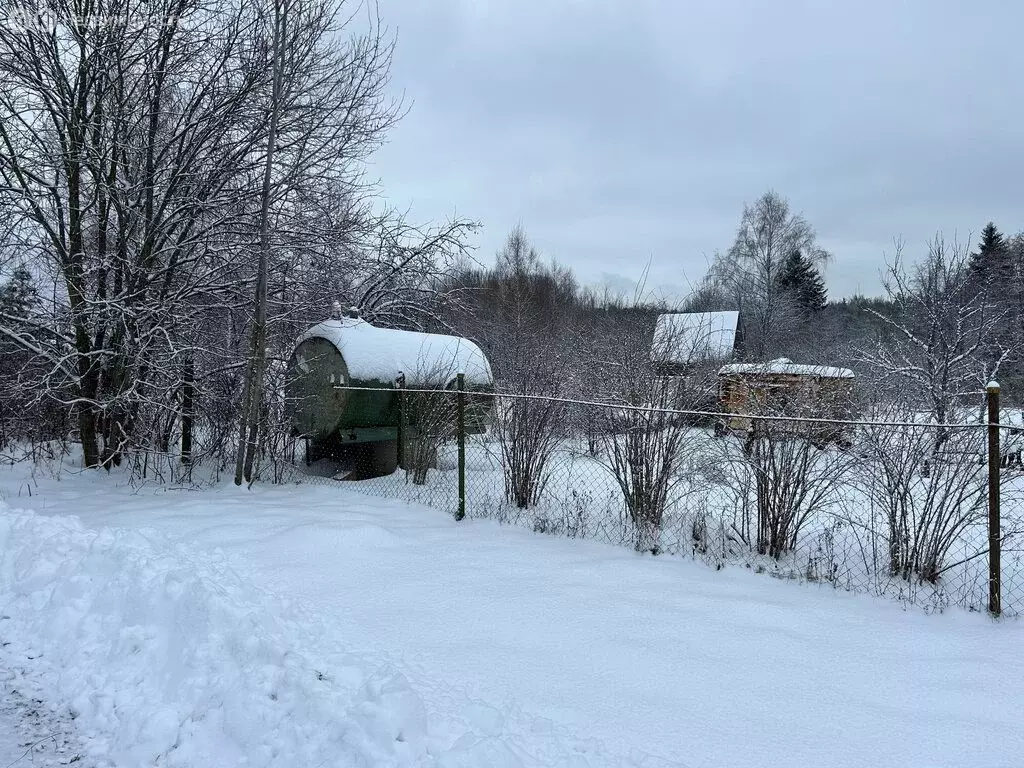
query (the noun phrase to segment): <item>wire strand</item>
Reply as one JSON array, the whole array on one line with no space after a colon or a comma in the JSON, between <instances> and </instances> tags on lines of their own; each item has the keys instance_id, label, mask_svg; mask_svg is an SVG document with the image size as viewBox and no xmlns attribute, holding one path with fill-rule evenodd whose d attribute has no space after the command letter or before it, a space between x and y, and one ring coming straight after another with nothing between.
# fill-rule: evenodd
<instances>
[{"instance_id":1,"label":"wire strand","mask_svg":"<svg viewBox=\"0 0 1024 768\"><path fill-rule=\"evenodd\" d=\"M767 415L710 411L660 408L652 406L640 406L529 394L473 391L467 389L467 394L499 398L531 400L641 412L654 412L672 415L701 416L720 418L748 418L754 420L876 427L894 427L946 429L980 429L992 426L1002 429L1024 429L1024 425L1018 426L1008 424L984 422L957 422L951 423L834 419L778 415ZM395 392L453 395L459 392L455 389L424 389L393 387L358 387L346 385L334 385L333 389L354 391Z\"/></svg>"}]
</instances>

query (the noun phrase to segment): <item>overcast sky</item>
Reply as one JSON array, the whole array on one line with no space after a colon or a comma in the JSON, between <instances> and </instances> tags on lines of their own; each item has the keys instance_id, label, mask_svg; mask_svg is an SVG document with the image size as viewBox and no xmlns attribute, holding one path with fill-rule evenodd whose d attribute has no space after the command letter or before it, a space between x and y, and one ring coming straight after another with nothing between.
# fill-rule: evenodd
<instances>
[{"instance_id":1,"label":"overcast sky","mask_svg":"<svg viewBox=\"0 0 1024 768\"><path fill-rule=\"evenodd\" d=\"M481 221L477 257L488 264L510 228L520 220L542 254L569 265L589 284L630 285L651 260L650 284L683 294L701 278L714 251L729 248L744 203L773 187L810 221L835 258L826 275L832 296L879 292L879 269L896 236L906 240L908 255L917 255L936 230L964 238L991 218L1006 231L1024 230L1024 44L1024 4L1014 0L850 0L381 0L382 20L398 34L392 85L411 102L411 110L372 164L389 199L419 219L440 219L454 212Z\"/></svg>"}]
</instances>

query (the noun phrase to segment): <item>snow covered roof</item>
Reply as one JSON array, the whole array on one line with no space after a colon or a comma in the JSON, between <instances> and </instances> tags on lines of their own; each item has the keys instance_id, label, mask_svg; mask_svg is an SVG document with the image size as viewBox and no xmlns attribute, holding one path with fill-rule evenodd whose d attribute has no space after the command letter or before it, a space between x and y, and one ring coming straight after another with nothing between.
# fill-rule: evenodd
<instances>
[{"instance_id":1,"label":"snow covered roof","mask_svg":"<svg viewBox=\"0 0 1024 768\"><path fill-rule=\"evenodd\" d=\"M492 386L493 380L488 360L480 348L469 340L454 336L380 328L360 318L347 317L324 321L310 328L296 340L297 345L311 338L323 338L332 344L343 356L351 379L359 381L393 382L400 373L405 375L407 385L439 384L441 379L446 383L455 379L457 373L463 372L468 386Z\"/></svg>"},{"instance_id":2,"label":"snow covered roof","mask_svg":"<svg viewBox=\"0 0 1024 768\"><path fill-rule=\"evenodd\" d=\"M724 366L719 370L719 375L741 374L760 375L780 374L784 375L815 376L825 378L854 378L854 373L850 369L824 366L795 364L787 358L779 358L765 363L737 363Z\"/></svg>"},{"instance_id":3,"label":"snow covered roof","mask_svg":"<svg viewBox=\"0 0 1024 768\"><path fill-rule=\"evenodd\" d=\"M725 360L732 357L737 333L739 315L737 311L663 314L657 317L652 347L652 356L656 361L681 364L712 360Z\"/></svg>"}]
</instances>

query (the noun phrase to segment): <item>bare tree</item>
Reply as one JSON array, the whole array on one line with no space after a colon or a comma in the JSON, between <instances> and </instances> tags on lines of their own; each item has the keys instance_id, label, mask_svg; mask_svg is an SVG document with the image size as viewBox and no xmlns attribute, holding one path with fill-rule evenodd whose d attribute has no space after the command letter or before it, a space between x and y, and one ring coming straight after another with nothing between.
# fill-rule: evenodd
<instances>
[{"instance_id":1,"label":"bare tree","mask_svg":"<svg viewBox=\"0 0 1024 768\"><path fill-rule=\"evenodd\" d=\"M53 342L39 349L52 361L52 379L65 379L72 386L86 466L119 461L122 447L137 421L139 402L164 400L156 358L174 354L173 321L157 310L208 284L206 265L198 265L190 248L201 239L209 204L215 204L227 179L205 161L220 151L227 161L242 160L252 144L223 132L241 126L242 119L210 91L233 77L241 98L259 87L259 78L241 76L234 46L247 31L244 16L223 8L182 9L172 2L144 9L112 2L95 6L95 17L82 18L78 4L57 3L45 10L35 4L22 3L23 24L5 27L0 37L6 87L1 97L0 162L8 205L24 220L24 245L48 261L58 282L57 302L66 306L68 325L55 325ZM172 80L185 67L208 68L206 81L181 87ZM212 132L188 132L193 120L227 121ZM209 22L212 39L200 41L192 22Z\"/></svg>"},{"instance_id":2,"label":"bare tree","mask_svg":"<svg viewBox=\"0 0 1024 768\"><path fill-rule=\"evenodd\" d=\"M505 497L508 502L522 509L537 506L550 477L551 461L566 436L565 405L555 399L544 399L544 394L556 399L561 394L560 385L561 372L557 366L543 361L527 368L515 379L516 389L513 394L528 395L532 397L497 398L496 430L503 455ZM538 394L542 399L533 399Z\"/></svg>"},{"instance_id":3,"label":"bare tree","mask_svg":"<svg viewBox=\"0 0 1024 768\"><path fill-rule=\"evenodd\" d=\"M835 448L823 450L815 446L813 438L806 434L790 434L769 430L757 436L748 457L748 465L753 470L756 491L757 527L756 545L758 553L777 558L796 547L799 535L811 515L822 510L828 502L835 500L837 490L849 466L848 456Z\"/></svg>"},{"instance_id":4,"label":"bare tree","mask_svg":"<svg viewBox=\"0 0 1024 768\"><path fill-rule=\"evenodd\" d=\"M938 235L929 245L926 257L918 264L908 267L902 257L902 244L898 243L884 286L894 309L889 313L867 309L883 323L887 333L878 337L873 345L861 349L859 356L882 396L900 394L899 402L915 404L938 426L932 431L935 452L941 451L950 434L942 425L956 418L966 404L980 401L986 382L997 375L1010 350L998 341L996 330L1002 321L1003 314L988 304L967 271L968 250L955 244L951 247Z\"/></svg>"},{"instance_id":5,"label":"bare tree","mask_svg":"<svg viewBox=\"0 0 1024 768\"><path fill-rule=\"evenodd\" d=\"M455 437L457 406L457 398L455 386L458 372L455 368L454 358L447 362L443 357L433 361L423 360L409 378L415 383L415 388L400 393L402 415L403 450L402 463L414 485L425 485L430 469L436 467L440 448ZM449 395L442 390L449 390Z\"/></svg>"},{"instance_id":6,"label":"bare tree","mask_svg":"<svg viewBox=\"0 0 1024 768\"><path fill-rule=\"evenodd\" d=\"M177 422L191 424L184 407L217 423L238 407L239 371L281 345L322 281L308 265L315 251L326 257L342 240L347 264L372 262L367 243L396 218L379 219L371 213L359 164L399 116L402 108L385 97L391 45L371 11L365 24L341 2L267 3L262 0L159 1L99 0L87 7L71 0L11 0L8 23L0 31L0 200L14 248L34 256L46 281L46 304L27 328L0 317L0 332L46 364L33 385L76 409L85 466L114 465L134 440L166 451ZM252 374L244 445L253 446L263 388ZM414 269L427 274L430 256L391 265L391 286ZM231 449L219 437L210 444Z\"/></svg>"},{"instance_id":7,"label":"bare tree","mask_svg":"<svg viewBox=\"0 0 1024 768\"><path fill-rule=\"evenodd\" d=\"M733 529L741 540L760 554L778 559L796 548L802 531L815 516L826 514L836 500L853 464L853 455L837 444L848 439L844 428L828 419L848 415L848 396L840 391L830 394L813 387L802 389L796 387L748 398L740 423L747 422L746 432L741 441L734 434L719 443L725 485L736 508L742 511L741 520Z\"/></svg>"},{"instance_id":8,"label":"bare tree","mask_svg":"<svg viewBox=\"0 0 1024 768\"><path fill-rule=\"evenodd\" d=\"M504 457L506 500L521 509L537 505L549 477L550 462L567 433L564 403L543 398L565 397L571 390L578 346L574 314L579 290L570 272L556 264L544 265L528 240L522 227L515 227L497 257L497 268L487 271L464 270L458 288L465 303L449 316L460 333L478 342L489 357L498 391L526 397L497 398L495 431Z\"/></svg>"},{"instance_id":9,"label":"bare tree","mask_svg":"<svg viewBox=\"0 0 1024 768\"><path fill-rule=\"evenodd\" d=\"M352 295L363 316L391 327L425 330L440 329L447 332L454 329L444 318L453 311L464 306L465 292L452 285L449 279L458 265L469 256L468 238L478 229L478 224L468 219L454 218L443 223L426 226L412 225L394 211L386 211L375 223L371 241L364 250L363 256L355 266L346 295Z\"/></svg>"},{"instance_id":10,"label":"bare tree","mask_svg":"<svg viewBox=\"0 0 1024 768\"><path fill-rule=\"evenodd\" d=\"M748 334L746 351L753 359L767 359L779 352L801 317L799 309L780 280L785 262L794 252L799 252L816 265L822 265L830 259L829 253L817 245L814 229L802 216L793 212L787 199L772 190L763 195L752 205L745 206L734 243L727 253L716 255L703 294L724 294L730 297L733 309L738 309L743 313Z\"/></svg>"},{"instance_id":11,"label":"bare tree","mask_svg":"<svg viewBox=\"0 0 1024 768\"><path fill-rule=\"evenodd\" d=\"M626 513L634 533L634 545L637 551L659 552L663 517L678 500L692 474L687 463L703 433L694 430L694 420L675 411L705 409L709 396L716 390L715 371L721 362L713 355L720 342L718 330L708 323L687 326L669 322L660 324L653 336L649 327L637 326L625 327L610 355L599 361L607 381L606 386L610 400L630 407L623 409L602 409L603 422L600 434L603 449L601 461L615 479L622 494Z\"/></svg>"},{"instance_id":12,"label":"bare tree","mask_svg":"<svg viewBox=\"0 0 1024 768\"><path fill-rule=\"evenodd\" d=\"M353 164L374 148L397 117L397 108L383 99L391 48L371 23L371 31L337 43L339 5L329 0L297 3L292 0L274 0L266 22L270 28L265 36L272 52L272 85L267 108L267 130L257 216L258 246L251 347L241 407L240 443L236 465L235 484L250 478L259 437L258 420L266 362L268 285L272 243L271 226L302 219L293 215L297 200L337 182L352 182ZM307 244L293 230L286 244L291 251Z\"/></svg>"},{"instance_id":13,"label":"bare tree","mask_svg":"<svg viewBox=\"0 0 1024 768\"><path fill-rule=\"evenodd\" d=\"M986 494L986 473L984 464L978 460L982 446L983 432L977 428L947 429L941 455L935 453L935 426L923 424L915 427L870 426L864 430L860 448L866 460L857 480L872 503L884 512L886 523L885 545L890 575L907 580L914 577L934 584L950 564L949 557L966 530L984 519ZM876 409L873 415L877 420L906 419L909 409L897 400L891 400Z\"/></svg>"},{"instance_id":14,"label":"bare tree","mask_svg":"<svg viewBox=\"0 0 1024 768\"><path fill-rule=\"evenodd\" d=\"M52 365L47 385L68 383L76 407L85 466L116 463L129 436L142 421L140 409L147 404L168 401L167 361L176 359L178 314L191 297L214 289L219 269L209 250L213 228L228 226L245 192L238 183L252 167L252 153L263 130L245 106L265 85L257 51L245 52L244 43L253 30L254 17L249 7L227 3L190 4L170 1L142 4L128 0L106 0L86 9L68 0L42 5L31 2L11 2L21 21L0 30L0 60L6 86L0 96L0 176L4 180L2 205L24 223L19 232L25 248L42 258L56 282L56 315L65 317L39 351Z\"/></svg>"},{"instance_id":15,"label":"bare tree","mask_svg":"<svg viewBox=\"0 0 1024 768\"><path fill-rule=\"evenodd\" d=\"M275 0L273 4L272 38L272 88L261 191L258 225L259 235L258 260L254 301L255 315L252 325L252 342L240 408L240 431L234 482L239 486L244 477L251 479L253 464L258 447L260 397L266 360L267 328L267 286L271 245L270 238L270 219L275 161L281 115L284 109L285 57L288 44L288 26L291 7L289 0Z\"/></svg>"},{"instance_id":16,"label":"bare tree","mask_svg":"<svg viewBox=\"0 0 1024 768\"><path fill-rule=\"evenodd\" d=\"M603 453L601 461L614 477L622 494L626 514L634 532L634 548L640 552L659 553L662 524L665 513L676 500L684 479L683 462L690 427L669 409L678 406L679 400L671 383L634 372L626 399L633 408L602 411L609 422L602 432Z\"/></svg>"}]
</instances>

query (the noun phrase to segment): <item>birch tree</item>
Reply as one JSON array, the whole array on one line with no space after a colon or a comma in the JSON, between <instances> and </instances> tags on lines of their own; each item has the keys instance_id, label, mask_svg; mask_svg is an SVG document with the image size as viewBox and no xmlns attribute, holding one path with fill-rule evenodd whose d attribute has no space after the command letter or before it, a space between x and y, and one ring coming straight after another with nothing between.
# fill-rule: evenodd
<instances>
[{"instance_id":1,"label":"birch tree","mask_svg":"<svg viewBox=\"0 0 1024 768\"><path fill-rule=\"evenodd\" d=\"M789 201L774 191L763 194L753 205L745 205L735 240L729 251L716 257L709 276L709 282L730 297L732 305L743 313L747 337L747 352L755 359L766 359L781 351L787 337L801 318L801 310L780 280L786 262L793 253L798 252L813 266L819 267L829 261L830 255L817 244L814 230L804 217L792 211Z\"/></svg>"}]
</instances>

